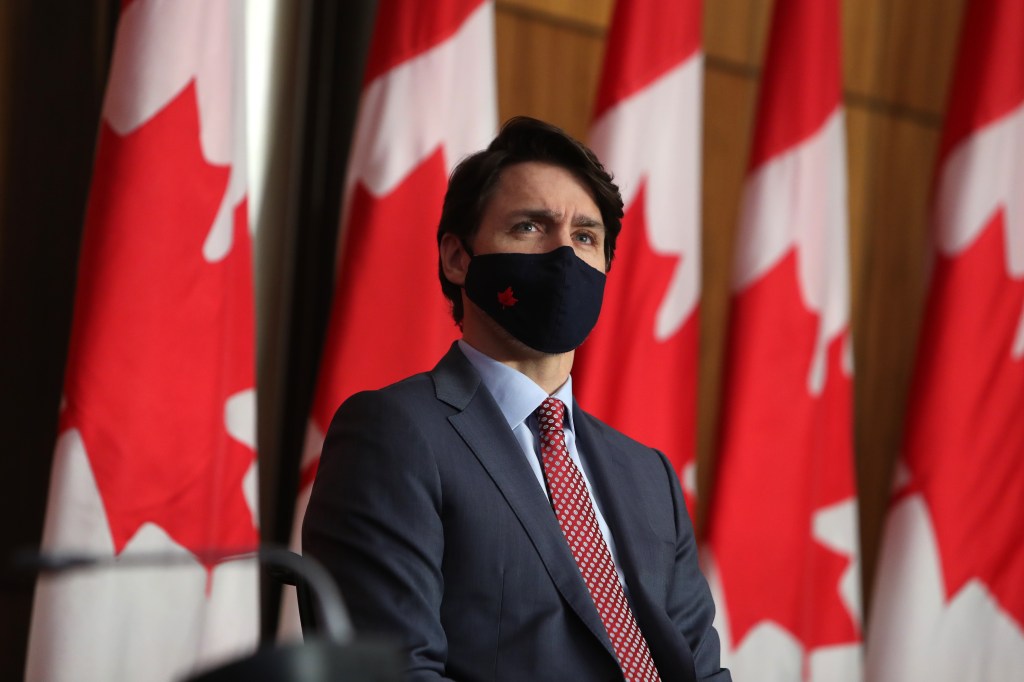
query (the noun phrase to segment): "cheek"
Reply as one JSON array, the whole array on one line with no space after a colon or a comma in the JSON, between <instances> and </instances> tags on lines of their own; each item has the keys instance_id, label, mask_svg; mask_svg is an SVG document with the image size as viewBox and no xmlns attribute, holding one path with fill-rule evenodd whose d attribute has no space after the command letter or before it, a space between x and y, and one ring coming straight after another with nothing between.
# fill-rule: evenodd
<instances>
[{"instance_id":1,"label":"cheek","mask_svg":"<svg viewBox=\"0 0 1024 682\"><path fill-rule=\"evenodd\" d=\"M485 254L499 252L503 250L502 235L496 234L492 231L484 232L480 230L470 239L470 244L473 254Z\"/></svg>"},{"instance_id":2,"label":"cheek","mask_svg":"<svg viewBox=\"0 0 1024 682\"><path fill-rule=\"evenodd\" d=\"M606 273L606 260L602 249L588 249L581 247L576 247L575 250L577 256L589 265L603 273Z\"/></svg>"}]
</instances>

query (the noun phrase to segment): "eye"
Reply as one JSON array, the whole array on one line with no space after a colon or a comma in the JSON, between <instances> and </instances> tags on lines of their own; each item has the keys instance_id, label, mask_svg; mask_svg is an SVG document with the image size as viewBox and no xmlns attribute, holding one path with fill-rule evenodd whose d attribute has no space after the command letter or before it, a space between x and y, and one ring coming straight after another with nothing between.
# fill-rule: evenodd
<instances>
[{"instance_id":1,"label":"eye","mask_svg":"<svg viewBox=\"0 0 1024 682\"><path fill-rule=\"evenodd\" d=\"M574 234L574 239L579 242L588 245L596 245L598 242L596 234L590 231L581 231Z\"/></svg>"},{"instance_id":2,"label":"eye","mask_svg":"<svg viewBox=\"0 0 1024 682\"><path fill-rule=\"evenodd\" d=\"M539 226L533 221L522 221L513 225L512 229L516 232L527 233L535 232L539 230Z\"/></svg>"}]
</instances>

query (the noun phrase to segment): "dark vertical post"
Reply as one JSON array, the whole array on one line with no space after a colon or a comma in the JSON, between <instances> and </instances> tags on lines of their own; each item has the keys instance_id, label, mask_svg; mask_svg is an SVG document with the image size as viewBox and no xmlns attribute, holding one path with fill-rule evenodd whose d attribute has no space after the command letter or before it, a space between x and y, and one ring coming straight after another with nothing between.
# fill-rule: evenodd
<instances>
[{"instance_id":1,"label":"dark vertical post","mask_svg":"<svg viewBox=\"0 0 1024 682\"><path fill-rule=\"evenodd\" d=\"M41 540L71 319L79 244L85 211L102 100L116 20L116 6L112 1L72 2L16 0L0 6L0 440L0 642L0 679L22 679L35 580L10 573L11 550L22 547L37 547Z\"/></svg>"},{"instance_id":2,"label":"dark vertical post","mask_svg":"<svg viewBox=\"0 0 1024 682\"><path fill-rule=\"evenodd\" d=\"M299 467L333 287L343 184L376 10L376 0L309 0L281 4L292 48L290 75L280 83L275 103L278 138L272 145L260 221L257 288L260 320L259 419L261 524L263 541L285 544L289 542L299 481ZM266 579L262 593L262 631L265 642L273 637L277 627L281 587Z\"/></svg>"}]
</instances>

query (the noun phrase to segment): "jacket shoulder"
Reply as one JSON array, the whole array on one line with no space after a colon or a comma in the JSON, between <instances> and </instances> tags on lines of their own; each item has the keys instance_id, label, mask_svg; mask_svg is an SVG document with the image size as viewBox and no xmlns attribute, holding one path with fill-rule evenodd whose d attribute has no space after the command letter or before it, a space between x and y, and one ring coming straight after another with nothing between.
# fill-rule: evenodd
<instances>
[{"instance_id":1,"label":"jacket shoulder","mask_svg":"<svg viewBox=\"0 0 1024 682\"><path fill-rule=\"evenodd\" d=\"M358 413L373 419L382 414L395 418L402 414L413 422L430 421L441 415L448 415L465 407L477 392L480 382L479 375L454 344L451 348L430 371L418 373L381 388L359 392L346 399L335 413L335 420L340 415L348 413Z\"/></svg>"},{"instance_id":2,"label":"jacket shoulder","mask_svg":"<svg viewBox=\"0 0 1024 682\"><path fill-rule=\"evenodd\" d=\"M633 438L589 413L579 409L578 404L573 413L579 415L577 419L581 426L591 434L604 440L618 449L626 452L632 456L655 458L664 458L663 453Z\"/></svg>"}]
</instances>

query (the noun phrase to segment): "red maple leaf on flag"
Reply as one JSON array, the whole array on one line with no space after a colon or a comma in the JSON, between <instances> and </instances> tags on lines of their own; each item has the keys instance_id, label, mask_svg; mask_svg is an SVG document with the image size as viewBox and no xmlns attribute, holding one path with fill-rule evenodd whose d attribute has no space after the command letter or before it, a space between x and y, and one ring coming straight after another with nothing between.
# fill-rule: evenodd
<instances>
[{"instance_id":1,"label":"red maple leaf on flag","mask_svg":"<svg viewBox=\"0 0 1024 682\"><path fill-rule=\"evenodd\" d=\"M505 290L498 293L498 298L499 304L506 308L514 306L519 301L514 296L511 286L510 286Z\"/></svg>"},{"instance_id":2,"label":"red maple leaf on flag","mask_svg":"<svg viewBox=\"0 0 1024 682\"><path fill-rule=\"evenodd\" d=\"M664 451L678 469L693 460L696 446L695 426L696 402L695 361L699 327L695 312L668 338L660 340L655 337L656 317L676 268L680 266L680 257L656 253L650 244L645 206L647 184L643 182L625 214L612 268L608 276L601 317L593 332L578 351L573 374L574 386L585 409L641 442ZM636 398L658 396L656 404Z\"/></svg>"},{"instance_id":3,"label":"red maple leaf on flag","mask_svg":"<svg viewBox=\"0 0 1024 682\"><path fill-rule=\"evenodd\" d=\"M800 639L805 652L816 647L858 641L860 628L841 599L840 582L851 560L813 538L814 515L854 496L851 420L851 380L841 366L846 333L838 335L827 347L826 382L820 396L811 395L807 387L820 317L800 304L796 250L792 250L775 267L735 297L730 338L732 364L727 369L724 415L732 421L725 431L716 479L728 483L715 490L715 512L709 529L715 562L725 587L732 640L737 647L756 624L772 620ZM771 538L772 551L752 557L745 548L764 546L764 538ZM729 541L715 541L718 534Z\"/></svg>"},{"instance_id":4,"label":"red maple leaf on flag","mask_svg":"<svg viewBox=\"0 0 1024 682\"><path fill-rule=\"evenodd\" d=\"M1012 356L1011 348L1024 304L1024 278L1011 279L1007 273L1005 214L999 209L971 246L953 258L939 254L932 277L932 290L923 326L921 352L908 421L905 458L912 481L899 495L923 493L935 527L947 599L958 593L970 579L980 578L1018 625L1024 629L1024 543L1024 409L1024 358Z\"/></svg>"},{"instance_id":5,"label":"red maple leaf on flag","mask_svg":"<svg viewBox=\"0 0 1024 682\"><path fill-rule=\"evenodd\" d=\"M119 553L143 524L155 523L179 544L197 554L208 548L246 549L257 543L257 534L241 483L254 460L252 448L230 437L224 421L229 397L252 388L254 367L251 257L244 202L234 210L233 247L220 262L206 262L202 248L225 190L230 168L209 165L202 155L195 86L193 82L148 122L123 137L103 123L80 261L79 280L65 391L67 403L61 426L80 430L106 513L115 551Z\"/></svg>"},{"instance_id":6,"label":"red maple leaf on flag","mask_svg":"<svg viewBox=\"0 0 1024 682\"><path fill-rule=\"evenodd\" d=\"M325 359L312 412L317 425L324 434L335 411L343 400L361 390L376 389L432 367L458 335L438 282L436 226L424 217L440 215L447 177L442 148L438 149L411 172L391 193L377 198L360 183L354 187L346 237L325 348ZM302 481L310 480L315 471L315 462L303 472ZM410 343L409 329L417 330L415 343Z\"/></svg>"}]
</instances>

